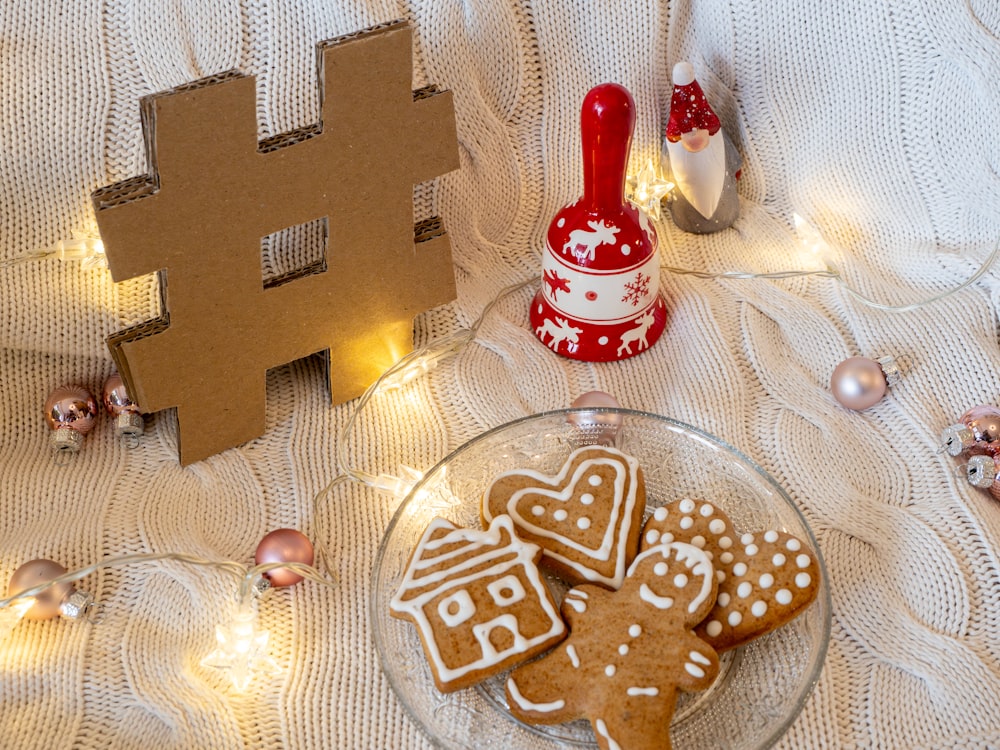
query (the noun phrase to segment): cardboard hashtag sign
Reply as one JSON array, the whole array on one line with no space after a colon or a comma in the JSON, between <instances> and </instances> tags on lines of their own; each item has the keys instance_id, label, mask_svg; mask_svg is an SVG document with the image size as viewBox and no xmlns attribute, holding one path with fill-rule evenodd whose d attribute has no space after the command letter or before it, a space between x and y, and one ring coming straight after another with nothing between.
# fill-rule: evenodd
<instances>
[{"instance_id":1,"label":"cardboard hashtag sign","mask_svg":"<svg viewBox=\"0 0 1000 750\"><path fill-rule=\"evenodd\" d=\"M266 370L315 353L328 353L330 394L334 405L356 397L394 361L411 350L413 317L456 297L449 242L438 219L413 225L413 187L459 166L451 92L412 89L412 31L398 21L318 44L321 122L258 143L255 80L238 72L214 76L142 99L143 124L151 173L99 189L94 195L95 211L114 281L157 272L160 276L163 311L161 317L111 335L107 342L132 398L147 412L177 407L181 464L188 464L260 436L265 430ZM290 273L266 281L262 274L262 237L325 219L326 243L322 258Z\"/></svg>"}]
</instances>

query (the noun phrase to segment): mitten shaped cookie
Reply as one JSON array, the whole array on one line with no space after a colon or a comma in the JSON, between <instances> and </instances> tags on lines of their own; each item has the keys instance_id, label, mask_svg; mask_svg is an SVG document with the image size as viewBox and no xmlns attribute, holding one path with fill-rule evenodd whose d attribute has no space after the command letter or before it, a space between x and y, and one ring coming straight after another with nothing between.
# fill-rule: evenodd
<instances>
[{"instance_id":1,"label":"mitten shaped cookie","mask_svg":"<svg viewBox=\"0 0 1000 750\"><path fill-rule=\"evenodd\" d=\"M389 603L392 616L410 620L416 626L436 684L443 693L467 687L539 653L561 640L567 631L555 603L536 565L542 551L535 545L522 542L515 534L509 516L498 516L486 531L460 528L443 518L432 519L412 554L399 590Z\"/></svg>"},{"instance_id":2,"label":"mitten shaped cookie","mask_svg":"<svg viewBox=\"0 0 1000 750\"><path fill-rule=\"evenodd\" d=\"M498 515L509 514L520 537L543 548L542 563L572 585L593 583L615 590L621 585L629 565L637 553L643 513L645 509L645 487L642 472L636 459L610 447L588 446L573 451L557 475L549 476L530 470L511 471L497 476L484 494L481 513L485 525Z\"/></svg>"},{"instance_id":3,"label":"mitten shaped cookie","mask_svg":"<svg viewBox=\"0 0 1000 750\"><path fill-rule=\"evenodd\" d=\"M817 556L794 536L774 530L738 535L727 515L710 503L687 498L656 509L644 526L642 545L648 547L675 541L688 542L710 553L719 583L717 601L709 615L696 629L696 633L720 652L740 646L792 620L817 598L820 582L820 568Z\"/></svg>"},{"instance_id":4,"label":"mitten shaped cookie","mask_svg":"<svg viewBox=\"0 0 1000 750\"><path fill-rule=\"evenodd\" d=\"M677 690L701 690L710 686L719 670L717 653L691 631L713 607L717 586L713 567L705 552L687 543L653 545L637 556L618 592L586 584L566 593L561 610L571 632L566 640L540 659L514 669L506 685L510 712L527 723L553 724L585 717L591 722L599 747L637 750L669 748L669 728L675 706Z\"/></svg>"}]
</instances>

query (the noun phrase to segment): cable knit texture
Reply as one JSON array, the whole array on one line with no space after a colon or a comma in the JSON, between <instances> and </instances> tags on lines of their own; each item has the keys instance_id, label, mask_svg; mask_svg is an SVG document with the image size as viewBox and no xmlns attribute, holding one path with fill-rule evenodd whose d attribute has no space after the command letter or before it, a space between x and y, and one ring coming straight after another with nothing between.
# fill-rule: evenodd
<instances>
[{"instance_id":1,"label":"cable knit texture","mask_svg":"<svg viewBox=\"0 0 1000 750\"><path fill-rule=\"evenodd\" d=\"M579 106L590 86L614 80L631 89L638 107L631 170L658 156L675 61L687 59L743 158L740 218L733 228L707 237L683 234L665 216L659 223L664 264L708 271L773 271L820 266L797 243L790 218L796 211L824 233L848 286L883 303L901 305L945 291L972 275L1000 236L1000 6L989 0L802 2L798 0L629 0L581 3L522 0L97 0L63 3L5 0L0 25L0 261L10 261L96 227L89 196L97 187L146 172L138 98L230 68L256 76L260 138L316 122L315 42L398 17L415 25L414 88L432 82L454 91L461 169L415 190L415 216L443 215L452 240L458 301L417 319L418 345L470 324L502 288L540 273L540 253L550 217L581 194ZM530 288L504 299L485 322L475 343L400 394L379 396L364 410L349 438L348 455L356 469L393 475L402 464L425 469L483 430L534 412L565 406L584 390L606 389L626 406L668 415L723 437L771 471L809 518L829 568L834 630L826 666L811 697L780 748L983 748L1000 746L1000 504L955 474L955 461L938 450L938 433L974 404L1000 402L1000 267L940 303L893 315L857 302L834 279L712 280L663 273L671 317L652 351L621 363L596 365L566 361L539 344L526 324ZM40 406L55 385L76 381L98 390L112 368L104 337L160 312L155 278L112 284L106 272L48 258L0 265L0 581L29 558L49 557L72 569L127 552L176 552L249 563L259 538L276 526L322 535L341 585L334 590L308 583L268 593L260 611L283 674L238 695L198 662L213 646L213 627L229 615L231 580L218 572L168 562L104 570L80 584L104 605L98 623L22 623L0 647L0 746L23 748L424 748L431 743L404 713L379 667L367 615L372 561L398 500L349 482L314 509L313 498L337 473L335 456L352 404L331 408L319 357L276 368L267 375L267 433L258 440L183 469L177 464L177 423L170 411L153 415L138 449L122 448L105 418L69 466L55 467ZM827 384L837 362L858 355L899 357L905 377L878 406L857 414L835 405ZM316 227L271 237L264 245L262 273L280 274L315 254Z\"/></svg>"}]
</instances>

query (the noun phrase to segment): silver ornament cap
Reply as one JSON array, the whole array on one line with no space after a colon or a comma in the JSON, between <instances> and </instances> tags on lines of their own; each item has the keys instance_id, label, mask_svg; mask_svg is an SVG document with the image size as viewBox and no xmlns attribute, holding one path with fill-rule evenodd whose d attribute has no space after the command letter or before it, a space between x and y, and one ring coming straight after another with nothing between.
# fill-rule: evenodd
<instances>
[{"instance_id":1,"label":"silver ornament cap","mask_svg":"<svg viewBox=\"0 0 1000 750\"><path fill-rule=\"evenodd\" d=\"M971 457L966 465L966 477L969 483L977 487L985 489L991 488L997 476L997 468L993 458L987 455L977 455Z\"/></svg>"},{"instance_id":2,"label":"silver ornament cap","mask_svg":"<svg viewBox=\"0 0 1000 750\"><path fill-rule=\"evenodd\" d=\"M86 592L75 590L60 604L59 612L62 617L71 620L79 620L88 614L94 603L93 596Z\"/></svg>"},{"instance_id":3,"label":"silver ornament cap","mask_svg":"<svg viewBox=\"0 0 1000 750\"><path fill-rule=\"evenodd\" d=\"M956 423L945 428L940 435L940 439L943 449L950 455L955 457L959 456L974 445L975 441L975 437L971 429L963 423Z\"/></svg>"}]
</instances>

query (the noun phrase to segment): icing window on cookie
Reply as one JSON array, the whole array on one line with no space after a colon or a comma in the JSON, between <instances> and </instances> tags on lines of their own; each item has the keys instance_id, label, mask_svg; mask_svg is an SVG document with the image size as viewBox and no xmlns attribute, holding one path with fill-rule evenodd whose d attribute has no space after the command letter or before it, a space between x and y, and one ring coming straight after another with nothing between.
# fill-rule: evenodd
<instances>
[{"instance_id":1,"label":"icing window on cookie","mask_svg":"<svg viewBox=\"0 0 1000 750\"><path fill-rule=\"evenodd\" d=\"M454 627L472 618L476 612L476 607L468 591L461 589L441 600L438 605L438 613L444 623L449 627Z\"/></svg>"},{"instance_id":2,"label":"icing window on cookie","mask_svg":"<svg viewBox=\"0 0 1000 750\"><path fill-rule=\"evenodd\" d=\"M525 599L526 595L525 589L517 576L509 575L488 584L487 589L494 601L499 606L509 606Z\"/></svg>"}]
</instances>

